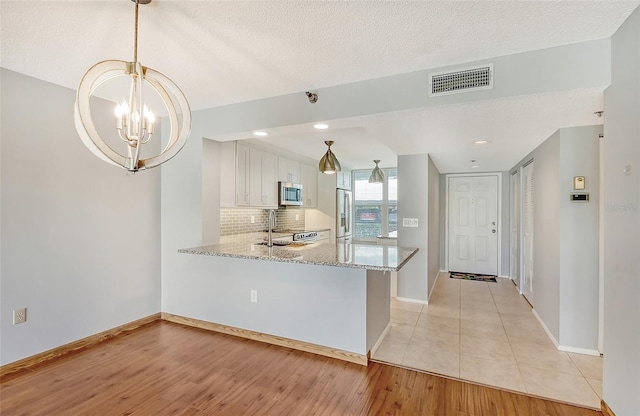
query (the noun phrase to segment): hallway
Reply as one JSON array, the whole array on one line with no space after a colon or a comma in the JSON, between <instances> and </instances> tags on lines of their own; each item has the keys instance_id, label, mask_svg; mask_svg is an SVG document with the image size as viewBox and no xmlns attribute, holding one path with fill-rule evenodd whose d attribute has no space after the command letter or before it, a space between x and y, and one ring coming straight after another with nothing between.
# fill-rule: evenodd
<instances>
[{"instance_id":1,"label":"hallway","mask_svg":"<svg viewBox=\"0 0 640 416\"><path fill-rule=\"evenodd\" d=\"M450 279L448 273L440 272L428 305L404 302L393 299L391 305L391 327L384 339L372 356L372 360L384 362L532 395L599 409L602 391L602 357L562 352L557 349L531 311L531 307L518 293L514 284L509 279L500 279L495 283Z\"/></svg>"}]
</instances>

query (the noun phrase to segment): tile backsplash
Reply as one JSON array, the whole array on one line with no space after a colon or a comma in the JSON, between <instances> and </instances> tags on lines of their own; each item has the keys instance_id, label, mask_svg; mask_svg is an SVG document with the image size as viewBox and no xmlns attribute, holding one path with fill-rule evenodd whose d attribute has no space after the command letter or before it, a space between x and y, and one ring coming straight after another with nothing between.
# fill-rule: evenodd
<instances>
[{"instance_id":1,"label":"tile backsplash","mask_svg":"<svg viewBox=\"0 0 640 416\"><path fill-rule=\"evenodd\" d=\"M221 208L220 213L220 235L224 236L264 231L267 230L268 214L268 210L253 208ZM283 208L276 210L277 216L277 229L305 229L305 210L301 209ZM254 216L255 222L251 224L251 216ZM296 221L296 215L299 217Z\"/></svg>"}]
</instances>

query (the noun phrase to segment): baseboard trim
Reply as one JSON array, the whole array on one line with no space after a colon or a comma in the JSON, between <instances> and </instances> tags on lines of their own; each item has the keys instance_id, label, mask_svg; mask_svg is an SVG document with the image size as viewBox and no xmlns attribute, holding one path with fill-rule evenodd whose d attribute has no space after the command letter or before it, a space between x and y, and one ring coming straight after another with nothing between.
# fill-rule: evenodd
<instances>
[{"instance_id":1,"label":"baseboard trim","mask_svg":"<svg viewBox=\"0 0 640 416\"><path fill-rule=\"evenodd\" d=\"M616 416L615 414L610 408L604 400L601 400L601 410L604 416Z\"/></svg>"},{"instance_id":2,"label":"baseboard trim","mask_svg":"<svg viewBox=\"0 0 640 416\"><path fill-rule=\"evenodd\" d=\"M239 328L218 324L211 322L200 320L162 312L160 317L164 320L188 326L212 331L280 346L312 353L328 357L350 362L364 366L368 366L369 354L359 354L352 352L291 339Z\"/></svg>"},{"instance_id":3,"label":"baseboard trim","mask_svg":"<svg viewBox=\"0 0 640 416\"><path fill-rule=\"evenodd\" d=\"M560 345L558 348L561 351L588 355L595 356L599 356L601 355L599 351L594 349L588 349L575 347L565 346Z\"/></svg>"},{"instance_id":4,"label":"baseboard trim","mask_svg":"<svg viewBox=\"0 0 640 416\"><path fill-rule=\"evenodd\" d=\"M374 355L377 350L387 334L391 327L390 323L385 328L380 336L372 348L371 349L369 354Z\"/></svg>"},{"instance_id":5,"label":"baseboard trim","mask_svg":"<svg viewBox=\"0 0 640 416\"><path fill-rule=\"evenodd\" d=\"M69 353L87 348L114 337L123 333L132 331L140 327L161 319L161 314L157 313L128 323L75 341L29 357L10 363L0 367L0 377L21 371L33 366Z\"/></svg>"},{"instance_id":6,"label":"baseboard trim","mask_svg":"<svg viewBox=\"0 0 640 416\"><path fill-rule=\"evenodd\" d=\"M557 349L561 348L558 342L550 331L545 324L541 318L533 308L532 312L535 317L541 325L548 336L552 341Z\"/></svg>"},{"instance_id":7,"label":"baseboard trim","mask_svg":"<svg viewBox=\"0 0 640 416\"><path fill-rule=\"evenodd\" d=\"M424 304L428 304L428 301L419 300L410 298L396 297L396 300L404 302L413 303Z\"/></svg>"}]
</instances>

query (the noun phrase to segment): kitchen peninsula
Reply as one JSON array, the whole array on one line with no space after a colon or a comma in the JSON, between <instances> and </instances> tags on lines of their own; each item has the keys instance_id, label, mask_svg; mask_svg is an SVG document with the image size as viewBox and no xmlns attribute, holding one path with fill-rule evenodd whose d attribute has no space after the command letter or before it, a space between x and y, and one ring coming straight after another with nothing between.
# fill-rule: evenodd
<instances>
[{"instance_id":1,"label":"kitchen peninsula","mask_svg":"<svg viewBox=\"0 0 640 416\"><path fill-rule=\"evenodd\" d=\"M169 309L163 318L181 323L320 354L366 365L370 351L383 336L390 322L390 272L399 270L413 257L418 249L366 244L316 243L305 245L280 246L268 247L260 241L245 240L200 247L180 249L180 253L196 255L186 256L193 272L186 275L183 288L185 303ZM235 283L225 302L207 303L207 293L225 290L230 279Z\"/></svg>"}]
</instances>

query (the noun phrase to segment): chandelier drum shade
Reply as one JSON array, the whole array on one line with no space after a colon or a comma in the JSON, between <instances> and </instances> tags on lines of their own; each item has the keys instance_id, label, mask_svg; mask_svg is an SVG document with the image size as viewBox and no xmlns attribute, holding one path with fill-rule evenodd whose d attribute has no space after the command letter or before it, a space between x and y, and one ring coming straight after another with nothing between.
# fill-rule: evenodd
<instances>
[{"instance_id":1,"label":"chandelier drum shade","mask_svg":"<svg viewBox=\"0 0 640 416\"><path fill-rule=\"evenodd\" d=\"M106 162L134 172L155 167L171 159L182 149L189 135L191 127L191 116L190 107L186 98L178 86L167 77L159 72L140 64L137 60L137 34L138 2L145 5L149 0L133 0L136 4L136 26L134 46L134 61L109 60L100 62L91 67L84 75L78 88L74 112L75 126L82 141L88 149L98 157ZM91 113L90 101L96 89L106 82L122 76L130 78L129 98L115 107L115 127L120 138L126 145L126 154L122 154L111 147L101 136L96 128ZM163 103L168 115L170 130L166 146L159 154L145 159L141 159L141 147L153 138L154 131L155 115L145 104L144 92L155 91Z\"/></svg>"},{"instance_id":2,"label":"chandelier drum shade","mask_svg":"<svg viewBox=\"0 0 640 416\"><path fill-rule=\"evenodd\" d=\"M331 141L326 141L324 142L328 147L327 151L324 155L319 162L319 168L320 172L327 174L334 174L339 171L341 171L341 166L339 162L331 150L331 145L335 142Z\"/></svg>"}]
</instances>

